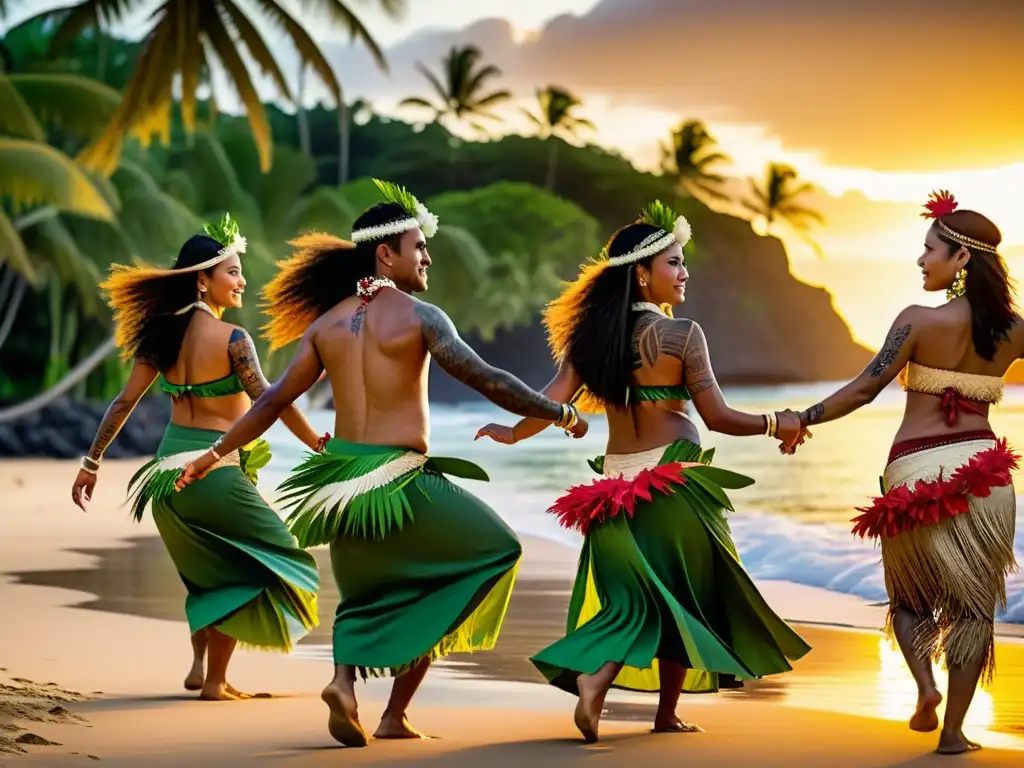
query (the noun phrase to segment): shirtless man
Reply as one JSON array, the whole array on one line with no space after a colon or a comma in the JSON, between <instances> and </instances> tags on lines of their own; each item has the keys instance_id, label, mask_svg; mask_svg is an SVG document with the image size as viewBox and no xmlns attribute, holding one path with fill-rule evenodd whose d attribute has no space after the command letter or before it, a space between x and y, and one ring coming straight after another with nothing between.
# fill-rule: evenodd
<instances>
[{"instance_id":1,"label":"shirtless man","mask_svg":"<svg viewBox=\"0 0 1024 768\"><path fill-rule=\"evenodd\" d=\"M436 219L405 189L377 181L387 201L369 208L356 220L351 243L325 234L310 234L291 242L298 249L265 291L272 319L267 332L274 348L301 337L294 360L286 373L212 449L183 471L179 487L202 475L216 458L258 437L326 370L332 386L336 412L335 435L322 454L311 455L281 486L281 500L291 512L287 522L303 547L330 544L333 573L341 596L333 631L334 677L321 696L330 709L328 727L332 737L349 746L364 746L368 739L358 720L354 684L357 674L396 676L391 697L374 736L378 738L419 738L405 716L408 707L432 660L447 654L492 648L500 630L522 549L516 535L486 504L447 480L446 475L487 480L482 469L464 460L427 456L429 431L427 385L429 358L496 404L516 414L551 420L577 438L588 430L574 407L556 403L510 374L487 364L461 339L446 313L409 295L427 289L427 239L436 229Z\"/></svg>"}]
</instances>

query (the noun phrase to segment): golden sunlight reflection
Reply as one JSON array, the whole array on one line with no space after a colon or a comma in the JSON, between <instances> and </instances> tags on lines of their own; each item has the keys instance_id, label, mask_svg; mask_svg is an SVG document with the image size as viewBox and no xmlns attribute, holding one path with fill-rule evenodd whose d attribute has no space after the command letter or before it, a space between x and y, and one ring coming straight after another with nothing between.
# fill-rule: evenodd
<instances>
[{"instance_id":1,"label":"golden sunlight reflection","mask_svg":"<svg viewBox=\"0 0 1024 768\"><path fill-rule=\"evenodd\" d=\"M878 641L879 666L876 682L878 693L879 715L884 719L902 721L907 720L914 710L917 699L917 687L899 649L884 636L879 636ZM980 688L975 695L965 720L965 729L991 729L995 721L994 703L991 694ZM946 673L934 664L933 671L940 691L946 696Z\"/></svg>"}]
</instances>

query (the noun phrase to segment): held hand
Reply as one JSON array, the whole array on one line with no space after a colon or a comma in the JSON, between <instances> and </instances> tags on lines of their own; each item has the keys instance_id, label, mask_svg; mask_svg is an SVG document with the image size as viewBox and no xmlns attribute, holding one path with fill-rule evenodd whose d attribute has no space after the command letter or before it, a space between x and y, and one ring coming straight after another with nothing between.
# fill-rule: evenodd
<instances>
[{"instance_id":1,"label":"held hand","mask_svg":"<svg viewBox=\"0 0 1024 768\"><path fill-rule=\"evenodd\" d=\"M587 434L589 428L589 424L582 416L578 416L578 420L574 426L565 431L575 439L581 438Z\"/></svg>"},{"instance_id":2,"label":"held hand","mask_svg":"<svg viewBox=\"0 0 1024 768\"><path fill-rule=\"evenodd\" d=\"M775 436L781 441L780 451L789 454L795 453L796 447L802 443L804 438L804 431L800 421L799 414L794 411L787 409L776 414L778 427Z\"/></svg>"},{"instance_id":3,"label":"held hand","mask_svg":"<svg viewBox=\"0 0 1024 768\"><path fill-rule=\"evenodd\" d=\"M482 437L488 437L496 442L507 445L511 445L517 442L515 435L514 428L494 423L490 423L479 429L473 440L476 440Z\"/></svg>"},{"instance_id":4,"label":"held hand","mask_svg":"<svg viewBox=\"0 0 1024 768\"><path fill-rule=\"evenodd\" d=\"M195 481L204 478L217 459L208 451L194 461L188 462L175 482L176 491L180 491L185 487Z\"/></svg>"},{"instance_id":5,"label":"held hand","mask_svg":"<svg viewBox=\"0 0 1024 768\"><path fill-rule=\"evenodd\" d=\"M330 432L326 432L325 434L318 439L314 447L314 451L318 453L322 452L326 446L327 443L331 440L331 436Z\"/></svg>"},{"instance_id":6,"label":"held hand","mask_svg":"<svg viewBox=\"0 0 1024 768\"><path fill-rule=\"evenodd\" d=\"M85 502L90 501L97 481L97 475L80 469L73 485L72 494L72 498L75 504L81 508L83 512L87 512Z\"/></svg>"}]
</instances>

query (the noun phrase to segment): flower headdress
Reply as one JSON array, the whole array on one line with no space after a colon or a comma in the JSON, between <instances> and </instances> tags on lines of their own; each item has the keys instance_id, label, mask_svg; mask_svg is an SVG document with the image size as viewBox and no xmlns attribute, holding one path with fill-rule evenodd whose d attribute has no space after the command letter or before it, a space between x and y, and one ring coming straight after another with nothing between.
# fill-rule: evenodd
<instances>
[{"instance_id":1,"label":"flower headdress","mask_svg":"<svg viewBox=\"0 0 1024 768\"><path fill-rule=\"evenodd\" d=\"M923 219L934 219L937 225L944 235L966 247L997 254L997 248L989 244L967 236L955 231L942 221L942 217L950 214L957 210L958 204L953 195L947 190L938 190L930 193L928 201L924 204L925 212L920 214Z\"/></svg>"},{"instance_id":2,"label":"flower headdress","mask_svg":"<svg viewBox=\"0 0 1024 768\"><path fill-rule=\"evenodd\" d=\"M352 231L351 241L355 243L377 240L406 232L417 227L421 228L425 236L429 238L436 234L438 223L438 217L431 213L418 199L402 186L389 182L373 179L374 183L388 202L397 204L405 210L407 217L396 221Z\"/></svg>"},{"instance_id":3,"label":"flower headdress","mask_svg":"<svg viewBox=\"0 0 1024 768\"><path fill-rule=\"evenodd\" d=\"M659 200L655 200L643 210L640 221L658 229L639 243L626 253L613 257L607 257L607 261L610 266L617 266L636 262L661 252L677 241L683 248L688 244L692 236L692 231L688 221Z\"/></svg>"}]
</instances>

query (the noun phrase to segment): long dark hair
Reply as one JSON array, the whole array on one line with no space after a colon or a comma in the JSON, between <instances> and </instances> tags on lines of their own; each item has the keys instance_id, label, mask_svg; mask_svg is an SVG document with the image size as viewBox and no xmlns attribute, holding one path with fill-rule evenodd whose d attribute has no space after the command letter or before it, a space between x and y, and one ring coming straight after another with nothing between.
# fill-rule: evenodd
<instances>
[{"instance_id":1,"label":"long dark hair","mask_svg":"<svg viewBox=\"0 0 1024 768\"><path fill-rule=\"evenodd\" d=\"M278 263L279 272L263 289L265 311L272 319L262 330L272 349L278 349L301 336L315 320L345 299L355 295L359 279L375 276L376 268L376 249L383 242L396 251L400 248L401 234L355 244L329 234L312 232L289 242L296 250L289 259ZM378 226L409 218L405 208L395 203L380 203L364 211L355 221L354 230Z\"/></svg>"},{"instance_id":2,"label":"long dark hair","mask_svg":"<svg viewBox=\"0 0 1024 768\"><path fill-rule=\"evenodd\" d=\"M556 356L569 361L581 378L590 396L604 404L625 408L633 369L633 353L631 341L637 316L631 310L631 305L641 299L635 275L637 265L650 267L655 255L642 260L614 267L603 259L586 266L577 279L562 295L548 306L543 318ZM649 224L636 222L622 228L612 235L606 246L607 257L612 258L627 253L649 236L661 230Z\"/></svg>"},{"instance_id":3,"label":"long dark hair","mask_svg":"<svg viewBox=\"0 0 1024 768\"><path fill-rule=\"evenodd\" d=\"M171 269L138 268L114 265L108 278L100 287L114 311L115 337L123 358L137 357L150 361L162 372L175 365L188 324L196 310L192 308L180 314L175 314L197 300L197 270L174 273L178 270L186 270L216 257L223 247L218 241L206 235L194 235L183 244ZM212 276L215 266L203 271L208 276Z\"/></svg>"},{"instance_id":4,"label":"long dark hair","mask_svg":"<svg viewBox=\"0 0 1024 768\"><path fill-rule=\"evenodd\" d=\"M1008 339L1008 333L1018 318L1014 300L1014 289L1003 258L998 254L964 244L947 234L936 223L935 232L939 239L949 245L951 254L961 247L966 247L971 256L965 268L966 297L970 305L972 316L972 336L975 349L982 358L991 361L999 343ZM1001 244L1002 236L997 226L982 214L969 210L958 210L943 216L938 221L957 234L996 248Z\"/></svg>"}]
</instances>

